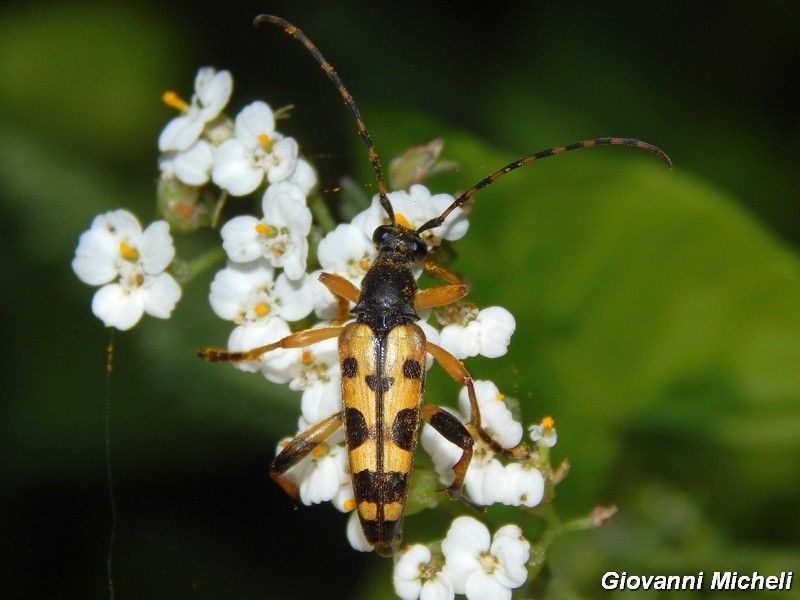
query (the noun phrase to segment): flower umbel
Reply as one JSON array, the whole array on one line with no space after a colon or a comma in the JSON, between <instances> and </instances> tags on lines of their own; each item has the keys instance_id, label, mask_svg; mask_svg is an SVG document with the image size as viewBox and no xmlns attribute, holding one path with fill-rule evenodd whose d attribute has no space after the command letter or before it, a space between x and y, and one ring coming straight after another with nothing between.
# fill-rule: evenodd
<instances>
[{"instance_id":1,"label":"flower umbel","mask_svg":"<svg viewBox=\"0 0 800 600\"><path fill-rule=\"evenodd\" d=\"M269 260L274 267L282 267L286 276L293 280L301 279L305 274L308 251L308 238L313 217L306 205L306 195L300 186L285 181L268 187L262 201L263 218L259 220L251 216L238 216L227 223L222 229L223 246L232 262L245 263L263 257Z\"/></svg>"},{"instance_id":2,"label":"flower umbel","mask_svg":"<svg viewBox=\"0 0 800 600\"><path fill-rule=\"evenodd\" d=\"M168 318L181 296L181 289L173 277L165 271L174 257L174 248L167 223L163 221L154 222L143 231L139 222L133 214L123 209L106 213L95 218L90 229L81 235L72 266L77 276L85 283L102 286L95 295L92 304L92 311L108 326L123 330L131 329L145 313L161 318Z\"/></svg>"},{"instance_id":3,"label":"flower umbel","mask_svg":"<svg viewBox=\"0 0 800 600\"><path fill-rule=\"evenodd\" d=\"M404 343L380 341L379 327L362 316L401 286L410 294L423 271L418 238L388 238L403 251L372 242L375 229L389 222L378 195L354 204L349 222L337 222L317 188L317 173L294 139L276 131L276 120L285 114L260 101L251 102L233 118L224 113L234 85L230 73L207 67L199 70L189 102L168 91L163 100L181 113L167 124L160 136L158 208L162 218L145 227L126 209L99 214L79 240L72 268L81 280L98 288L91 309L108 326L127 331L146 313L166 320L172 313L186 285L200 272L217 269L208 296L213 313L232 324L226 349L204 349L200 354L212 360L227 360L240 370L260 373L273 384L284 384L299 395L297 432L279 442L271 474L281 487L307 506L330 501L338 511L349 512L346 536L355 550L370 552L368 511L393 511L394 521L449 501L445 489L472 508L497 504L518 507L562 530L547 505L568 468L550 469L549 451L557 440L551 417L528 429L533 446L524 444L518 402L503 395L492 381L471 379L459 360L480 355L493 359L506 354L516 325L513 315L502 307L483 308L459 299L466 288L446 268L425 264L428 274L445 280L447 285L421 296L427 301L402 300L402 310L386 306L383 328L391 330L414 321L425 334L410 360L403 360ZM393 578L395 591L402 599L448 600L461 593L471 600L510 598L541 561L529 561L532 546L518 525L503 525L492 536L486 526L470 515L454 519L446 536L397 549ZM433 193L422 183L452 163L440 160L441 140L404 156L397 165L404 190L388 192L397 227L387 228L408 234L441 215L455 202L451 194ZM450 403L459 407L437 409L418 396L434 354L463 387ZM464 210L455 208L438 227L419 233L430 250L466 235L469 225ZM219 229L220 244L178 261L170 229L177 234L191 235L204 228ZM419 440L431 459L421 459L411 475L410 458L376 468L382 450L411 453ZM353 317L373 328L348 357L341 333ZM342 378L357 376L363 379L359 402L343 397ZM361 478L396 495L390 503L385 490L371 498L353 481ZM381 249L379 267L371 272L372 282L363 288L382 290L378 300L358 289L378 256ZM381 554L391 554L399 540L370 537ZM416 387L406 382L400 400L388 392L398 379L416 380ZM530 537L540 558L552 536ZM402 485L381 477L403 477ZM384 408L369 413L366 403ZM197 241L179 247L199 248Z\"/></svg>"},{"instance_id":4,"label":"flower umbel","mask_svg":"<svg viewBox=\"0 0 800 600\"><path fill-rule=\"evenodd\" d=\"M158 145L162 152L172 151L183 152L190 148L200 137L205 127L218 117L230 98L233 82L230 72L224 70L219 72L209 66L198 70L194 84L195 93L188 104L182 100L173 92L166 92L163 97L165 103L181 111L181 115L171 120L160 135Z\"/></svg>"},{"instance_id":5,"label":"flower umbel","mask_svg":"<svg viewBox=\"0 0 800 600\"><path fill-rule=\"evenodd\" d=\"M524 584L527 578L526 564L530 555L530 543L523 537L521 529L515 525L507 525L500 528L492 539L488 529L481 523L472 517L464 516L454 520L442 544L442 552L446 560L443 571L451 580L456 593L465 594L469 600L502 600L511 598L511 590L519 587Z\"/></svg>"},{"instance_id":6,"label":"flower umbel","mask_svg":"<svg viewBox=\"0 0 800 600\"><path fill-rule=\"evenodd\" d=\"M214 183L236 196L246 195L256 190L266 176L270 183L277 183L289 179L297 166L298 152L298 143L292 138L286 138L275 130L275 117L270 107L265 102L257 101L244 108L235 119L235 138L226 141L219 146L214 162L212 174Z\"/></svg>"},{"instance_id":7,"label":"flower umbel","mask_svg":"<svg viewBox=\"0 0 800 600\"><path fill-rule=\"evenodd\" d=\"M419 598L426 600L445 600L454 598L454 591L453 584L449 577L442 572L441 563L433 560L429 548L420 544L415 544L405 549L397 558L393 573L393 583L396 595L403 600L415 600Z\"/></svg>"}]
</instances>

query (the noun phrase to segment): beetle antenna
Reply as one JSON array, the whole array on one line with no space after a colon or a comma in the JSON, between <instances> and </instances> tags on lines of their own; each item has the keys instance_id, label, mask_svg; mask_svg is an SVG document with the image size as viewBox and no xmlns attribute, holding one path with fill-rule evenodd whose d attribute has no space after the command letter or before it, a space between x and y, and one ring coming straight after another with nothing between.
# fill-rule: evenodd
<instances>
[{"instance_id":1,"label":"beetle antenna","mask_svg":"<svg viewBox=\"0 0 800 600\"><path fill-rule=\"evenodd\" d=\"M263 23L270 23L279 26L288 34L303 44L316 60L327 75L338 91L355 120L359 134L368 151L370 161L376 177L380 203L387 214L391 222L395 224L395 217L393 209L387 195L387 190L378 154L355 102L331 64L327 61L316 46L300 29L283 19L272 15L262 14L255 18L253 24L257 26Z\"/></svg>"},{"instance_id":2,"label":"beetle antenna","mask_svg":"<svg viewBox=\"0 0 800 600\"><path fill-rule=\"evenodd\" d=\"M672 170L672 162L668 155L656 146L640 140L631 138L608 137L574 142L566 145L552 147L515 161L486 177L456 198L452 204L439 216L427 222L416 230L420 233L441 226L450 213L469 200L477 191L489 185L502 176L509 172L540 159L574 150L606 145L615 145L628 146L643 150L652 154L664 161L667 166Z\"/></svg>"}]
</instances>

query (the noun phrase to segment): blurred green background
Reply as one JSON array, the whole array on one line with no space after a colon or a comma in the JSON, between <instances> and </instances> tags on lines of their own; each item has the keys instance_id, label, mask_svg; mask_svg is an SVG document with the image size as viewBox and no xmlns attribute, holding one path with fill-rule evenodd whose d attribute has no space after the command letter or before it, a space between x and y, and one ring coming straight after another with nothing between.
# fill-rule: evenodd
<instances>
[{"instance_id":1,"label":"blurred green background","mask_svg":"<svg viewBox=\"0 0 800 600\"><path fill-rule=\"evenodd\" d=\"M460 161L462 171L433 183L441 191L461 190L517 156L576 139L607 135L637 136L664 147L677 165L672 173L646 154L619 148L596 149L548 160L506 177L479 195L454 269L470 278L475 303L509 307L519 324L506 358L468 361L475 378L493 378L504 392L521 399L527 422L553 414L560 436L555 457L569 459L573 470L558 490L557 505L565 516L581 516L598 504L617 504L621 510L609 527L560 540L546 576L563 596L608 597L598 584L603 571L683 575L718 569L771 574L800 565L800 261L799 125L800 5L794 2L548 3L300 2L11 2L0 9L0 220L8 252L2 253L4 389L0 420L1 477L0 596L18 598L90 598L107 596L106 563L112 523L105 458L106 347L110 334L90 312L91 291L69 269L78 236L99 212L125 206L147 222L153 218L158 133L173 113L159 101L167 88L188 97L197 67L230 68L235 79L232 112L259 97L274 106L297 105L283 131L296 137L329 188L348 172L371 182L365 152L335 91L307 53L278 29L252 29L251 18L266 10L295 22L321 47L359 102L383 161L411 146L444 136L447 157ZM297 399L255 377L198 361L193 348L226 341L229 326L214 316L205 302L211 273L190 285L171 321L147 318L131 332L115 335L115 369L110 385L112 471L118 517L113 555L114 582L119 598L363 598L390 597L389 562L348 549L342 515L328 507L296 509L265 474L277 439L296 428ZM440 375L432 375L428 400L452 404L457 388ZM489 511L487 519L500 524L506 513Z\"/></svg>"}]
</instances>

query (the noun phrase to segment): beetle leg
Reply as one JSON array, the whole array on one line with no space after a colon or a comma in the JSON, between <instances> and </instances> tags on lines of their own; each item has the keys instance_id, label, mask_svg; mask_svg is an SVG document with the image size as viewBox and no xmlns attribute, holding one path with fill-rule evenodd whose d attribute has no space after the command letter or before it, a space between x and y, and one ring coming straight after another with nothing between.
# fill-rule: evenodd
<instances>
[{"instance_id":1,"label":"beetle leg","mask_svg":"<svg viewBox=\"0 0 800 600\"><path fill-rule=\"evenodd\" d=\"M443 348L427 341L426 349L454 380L467 388L470 405L470 417L469 426L474 429L479 436L494 452L518 459L527 459L530 455L530 451L524 443L512 449L506 448L498 443L481 425L480 412L472 378L462 362Z\"/></svg>"},{"instance_id":2,"label":"beetle leg","mask_svg":"<svg viewBox=\"0 0 800 600\"><path fill-rule=\"evenodd\" d=\"M450 304L466 296L468 292L466 284L452 284L431 288L427 288L419 291L416 296L415 305L417 309L421 309Z\"/></svg>"},{"instance_id":3,"label":"beetle leg","mask_svg":"<svg viewBox=\"0 0 800 600\"><path fill-rule=\"evenodd\" d=\"M298 488L296 484L283 474L310 453L342 425L342 413L341 411L326 418L302 432L289 442L273 460L270 465L269 473L271 478L292 498L298 498Z\"/></svg>"},{"instance_id":4,"label":"beetle leg","mask_svg":"<svg viewBox=\"0 0 800 600\"><path fill-rule=\"evenodd\" d=\"M466 296L468 292L467 285L459 277L433 261L426 260L423 266L426 272L445 281L447 281L449 285L442 286L420 290L417 294L415 304L417 309L422 309L450 304Z\"/></svg>"},{"instance_id":5,"label":"beetle leg","mask_svg":"<svg viewBox=\"0 0 800 600\"><path fill-rule=\"evenodd\" d=\"M349 304L358 302L360 294L360 289L346 279L338 275L322 272L319 276L319 280L338 298L338 302L336 318L334 322L338 324L343 323L348 320L350 313L350 309Z\"/></svg>"},{"instance_id":6,"label":"beetle leg","mask_svg":"<svg viewBox=\"0 0 800 600\"><path fill-rule=\"evenodd\" d=\"M431 260L426 260L423 265L425 271L430 274L452 284L463 285L464 281L458 276L449 271L445 268Z\"/></svg>"},{"instance_id":7,"label":"beetle leg","mask_svg":"<svg viewBox=\"0 0 800 600\"><path fill-rule=\"evenodd\" d=\"M245 351L231 351L210 347L198 349L197 354L201 357L211 362L234 362L258 359L263 354L279 348L302 348L338 336L344 327L338 326L332 326L305 330L293 333L275 342Z\"/></svg>"},{"instance_id":8,"label":"beetle leg","mask_svg":"<svg viewBox=\"0 0 800 600\"><path fill-rule=\"evenodd\" d=\"M460 501L479 510L485 510L485 508L473 502L462 494L462 489L467 470L473 453L473 439L466 427L452 414L435 405L422 402L421 409L421 417L447 440L462 449L462 456L453 467L454 481L446 490L450 499Z\"/></svg>"}]
</instances>

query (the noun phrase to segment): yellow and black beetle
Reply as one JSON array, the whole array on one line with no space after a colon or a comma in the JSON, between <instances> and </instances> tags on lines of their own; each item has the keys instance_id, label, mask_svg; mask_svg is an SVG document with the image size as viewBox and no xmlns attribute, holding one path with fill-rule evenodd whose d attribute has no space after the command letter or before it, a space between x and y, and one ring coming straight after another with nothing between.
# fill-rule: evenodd
<instances>
[{"instance_id":1,"label":"yellow and black beetle","mask_svg":"<svg viewBox=\"0 0 800 600\"><path fill-rule=\"evenodd\" d=\"M474 504L460 493L473 451L473 432L496 451L521 460L529 456L528 447L521 445L513 449L502 448L481 426L480 413L471 375L459 360L444 349L428 341L418 324L418 310L453 303L467 295L467 287L460 279L428 258L428 248L420 234L442 225L451 212L465 203L478 191L506 173L538 159L576 149L602 145L630 145L654 154L671 166L671 160L659 148L636 139L611 137L588 140L548 149L520 159L486 177L461 195L440 215L414 230L398 223L388 197L379 159L356 104L332 67L315 46L299 29L279 17L261 14L254 22L277 24L307 48L333 82L356 121L358 131L367 148L376 177L379 200L389 221L375 230L373 240L378 254L364 277L360 289L339 275L324 273L319 278L339 300L338 322L344 322L350 312L356 316L353 323L299 331L270 344L239 353L206 347L197 353L209 361L249 361L278 348L302 348L337 336L342 384L342 410L314 425L291 440L271 463L270 475L292 498L298 495L297 485L284 474L340 427L344 427L356 507L366 539L379 555L392 556L402 537L402 518L421 418L463 451L454 468L454 482L445 489L452 499ZM422 401L427 353L431 355L453 379L467 388L472 411L467 427L448 411ZM419 266L448 283L438 287L419 290L413 271Z\"/></svg>"}]
</instances>

